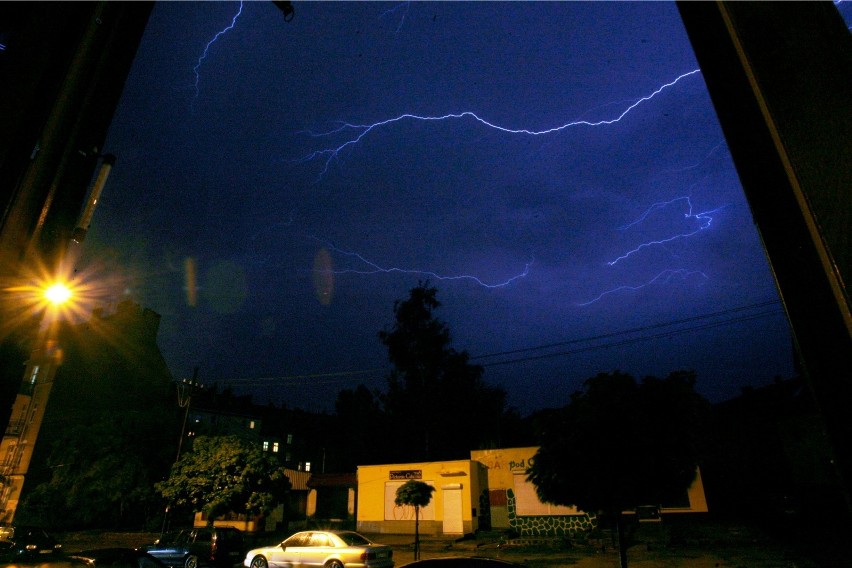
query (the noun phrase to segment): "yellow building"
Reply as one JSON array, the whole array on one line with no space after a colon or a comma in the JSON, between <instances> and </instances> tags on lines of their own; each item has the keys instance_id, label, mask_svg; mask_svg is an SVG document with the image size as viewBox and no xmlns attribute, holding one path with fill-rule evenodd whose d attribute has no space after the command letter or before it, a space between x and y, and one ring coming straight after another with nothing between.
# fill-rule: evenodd
<instances>
[{"instance_id":1,"label":"yellow building","mask_svg":"<svg viewBox=\"0 0 852 568\"><path fill-rule=\"evenodd\" d=\"M366 466L359 466L357 476L357 530L366 533L391 534L412 534L414 530L414 511L409 507L399 507L394 504L397 489L408 479L420 480L436 488L431 503L420 511L420 532L424 534L462 535L472 533L480 529L510 529L520 535L533 536L566 535L593 529L597 519L574 507L559 506L542 503L538 498L533 484L527 481L527 471L539 447L512 448L472 451L470 460ZM658 520L660 515L708 512L700 471L696 470L696 477L689 489L678 502L647 508L649 520Z\"/></svg>"},{"instance_id":2,"label":"yellow building","mask_svg":"<svg viewBox=\"0 0 852 568\"><path fill-rule=\"evenodd\" d=\"M357 519L357 531L365 533L394 534L413 534L415 530L415 514L413 508L406 506L395 506L396 490L408 480L415 479L436 487L430 504L420 510L419 529L422 534L464 535L478 531L481 511L481 498L486 495L488 484L486 468L479 462L472 460L365 466L359 466L357 470L358 484Z\"/></svg>"},{"instance_id":3,"label":"yellow building","mask_svg":"<svg viewBox=\"0 0 852 568\"><path fill-rule=\"evenodd\" d=\"M488 472L488 502L490 506L490 524L493 529L511 529L519 534L541 536L567 534L592 528L595 519L574 507L568 507L545 504L539 500L534 487L527 479L526 470L532 462L539 447L513 448L471 451L471 458L486 467ZM686 493L678 503L662 504L657 514L650 513L651 517L659 519L659 514L704 513L708 511L700 470L696 469L696 477Z\"/></svg>"}]
</instances>

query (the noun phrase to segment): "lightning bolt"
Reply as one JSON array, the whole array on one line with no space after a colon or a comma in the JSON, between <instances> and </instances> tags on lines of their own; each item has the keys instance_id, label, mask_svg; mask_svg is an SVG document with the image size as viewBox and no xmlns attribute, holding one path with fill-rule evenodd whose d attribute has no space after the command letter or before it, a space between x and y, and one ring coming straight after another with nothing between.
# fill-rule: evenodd
<instances>
[{"instance_id":1,"label":"lightning bolt","mask_svg":"<svg viewBox=\"0 0 852 568\"><path fill-rule=\"evenodd\" d=\"M639 245L633 249L625 253L614 260L607 262L610 267L617 263L646 248L665 244L676 240L690 237L700 232L705 230L711 226L713 219L712 215L723 208L724 206L711 210L698 213L693 213L693 206L689 197L685 196L673 199L669 201L655 203L651 206L635 221L619 228L619 230L626 230L642 222L655 210L667 207L673 203L682 202L686 202L688 209L684 216L687 219L694 219L698 221L698 227L691 231L680 233L664 239L648 241Z\"/></svg>"},{"instance_id":2,"label":"lightning bolt","mask_svg":"<svg viewBox=\"0 0 852 568\"><path fill-rule=\"evenodd\" d=\"M432 271L415 269L407 269L394 267L386 268L379 265L356 252L341 249L330 242L312 235L311 238L322 243L331 250L342 255L356 259L368 267L364 269L348 269L332 270L332 274L351 274L366 275L395 273L425 275L436 279L449 281L458 280L464 280L471 281L482 287L492 289L506 287L519 279L527 276L534 261L529 261L522 272L509 278L505 281L494 283L488 283L473 275L458 275L452 276L442 275Z\"/></svg>"},{"instance_id":3,"label":"lightning bolt","mask_svg":"<svg viewBox=\"0 0 852 568\"><path fill-rule=\"evenodd\" d=\"M668 269L661 272L656 276L650 280L642 284L634 286L623 285L603 292L596 297L586 302L576 304L581 307L586 307L600 300L607 295L622 291L637 291L654 284L660 282L665 284L670 282L673 278L679 278L684 281L691 276L697 275L706 280L708 278L703 272L697 271L691 271L684 269Z\"/></svg>"},{"instance_id":4,"label":"lightning bolt","mask_svg":"<svg viewBox=\"0 0 852 568\"><path fill-rule=\"evenodd\" d=\"M354 135L344 142L334 147L324 148L310 153L299 161L303 163L309 162L324 156L325 160L319 179L323 178L327 172L332 161L338 157L343 150L360 142L372 131L406 120L432 122L451 120L471 119L490 129L513 135L542 136L581 126L592 127L611 125L619 122L633 110L686 78L701 73L699 68L680 75L673 80L660 86L651 93L638 99L633 102L613 118L598 120L576 120L542 130L532 130L524 128L511 128L493 123L470 111L433 116L427 116L407 113L371 124L355 124L344 122L338 127L327 132L315 133L302 131L316 138L325 137L349 131L354 131Z\"/></svg>"},{"instance_id":5,"label":"lightning bolt","mask_svg":"<svg viewBox=\"0 0 852 568\"><path fill-rule=\"evenodd\" d=\"M206 45L196 64L193 68L193 72L195 76L195 81L194 85L195 91L195 98L198 98L199 94L199 89L200 75L199 70L203 62L207 57L210 47L223 35L235 27L237 20L241 14L243 9L243 0L240 1L238 12L233 17L230 25L218 32Z\"/></svg>"},{"instance_id":6,"label":"lightning bolt","mask_svg":"<svg viewBox=\"0 0 852 568\"><path fill-rule=\"evenodd\" d=\"M398 33L402 27L404 23L410 7L410 1L400 3L393 7L385 11L379 15L379 18L382 18L387 15L395 12L399 9L404 6L405 8L400 21L395 32Z\"/></svg>"},{"instance_id":7,"label":"lightning bolt","mask_svg":"<svg viewBox=\"0 0 852 568\"><path fill-rule=\"evenodd\" d=\"M676 169L668 170L669 172L676 173L684 172L690 170L695 169L699 167L703 164L720 148L724 145L724 142L720 142L711 149L703 159L696 163L692 165Z\"/></svg>"}]
</instances>

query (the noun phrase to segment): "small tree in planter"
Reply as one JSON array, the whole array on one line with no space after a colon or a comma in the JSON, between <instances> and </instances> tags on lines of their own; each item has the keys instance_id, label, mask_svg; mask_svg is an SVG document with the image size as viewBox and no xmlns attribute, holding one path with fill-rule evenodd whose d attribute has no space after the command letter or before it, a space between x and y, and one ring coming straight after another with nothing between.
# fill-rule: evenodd
<instances>
[{"instance_id":1,"label":"small tree in planter","mask_svg":"<svg viewBox=\"0 0 852 568\"><path fill-rule=\"evenodd\" d=\"M409 480L397 489L395 500L396 506L410 505L414 507L415 513L415 534L414 561L419 560L419 511L421 507L428 506L432 498L432 494L436 489L424 482L415 480Z\"/></svg>"}]
</instances>

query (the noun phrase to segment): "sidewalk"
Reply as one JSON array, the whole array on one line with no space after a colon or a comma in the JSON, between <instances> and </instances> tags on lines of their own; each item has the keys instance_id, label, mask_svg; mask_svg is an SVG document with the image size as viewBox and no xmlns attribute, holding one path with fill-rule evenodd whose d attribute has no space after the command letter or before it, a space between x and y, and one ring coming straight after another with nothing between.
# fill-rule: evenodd
<instances>
[{"instance_id":1,"label":"sidewalk","mask_svg":"<svg viewBox=\"0 0 852 568\"><path fill-rule=\"evenodd\" d=\"M706 543L683 546L658 546L649 542L641 542L628 549L628 560L630 568L799 568L848 567L852 564L836 563L818 563L787 548L781 544L758 539L739 541ZM590 547L562 548L551 546L512 546L493 541L469 538L460 539L431 535L421 535L420 559L466 556L475 556L501 559L529 568L618 568L620 564L617 550L611 546L599 551ZM414 535L369 534L365 536L376 542L393 547L396 568L400 568L414 560Z\"/></svg>"}]
</instances>

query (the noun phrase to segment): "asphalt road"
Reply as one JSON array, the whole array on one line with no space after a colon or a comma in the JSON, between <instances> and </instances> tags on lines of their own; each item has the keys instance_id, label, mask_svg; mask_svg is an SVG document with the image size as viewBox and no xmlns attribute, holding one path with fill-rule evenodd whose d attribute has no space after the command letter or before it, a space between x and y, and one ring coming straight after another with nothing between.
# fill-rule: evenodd
<instances>
[{"instance_id":1,"label":"asphalt road","mask_svg":"<svg viewBox=\"0 0 852 568\"><path fill-rule=\"evenodd\" d=\"M643 538L641 531L637 536L637 543L630 547L628 557L631 568L836 568L852 566L837 550L820 555L810 555L797 548L770 538L759 531L742 527L723 527L710 536L688 542L663 544L656 538ZM453 539L424 535L421 540L420 557L425 559L447 556L482 556L502 559L530 568L617 568L619 564L617 551L607 539L581 547L569 548L526 541L506 541L490 534L479 538ZM62 535L63 548L68 553L89 548L116 546L137 547L157 539L157 533L129 533L87 532ZM399 568L414 560L413 535L371 535L365 536L394 548L395 565ZM261 536L257 545L269 544ZM653 534L646 530L646 537Z\"/></svg>"}]
</instances>

